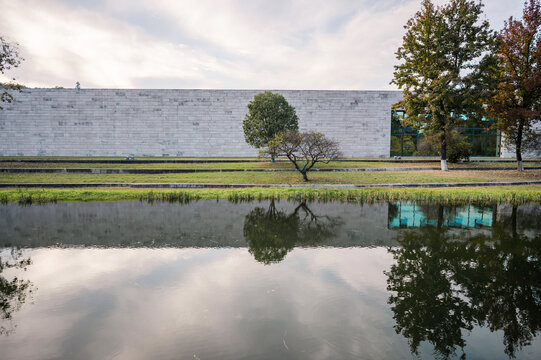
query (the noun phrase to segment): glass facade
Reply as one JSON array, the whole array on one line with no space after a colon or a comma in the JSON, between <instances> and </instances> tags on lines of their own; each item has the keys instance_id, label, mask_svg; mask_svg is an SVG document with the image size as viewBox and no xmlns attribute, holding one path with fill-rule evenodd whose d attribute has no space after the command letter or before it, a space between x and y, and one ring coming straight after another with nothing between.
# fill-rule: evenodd
<instances>
[{"instance_id":1,"label":"glass facade","mask_svg":"<svg viewBox=\"0 0 541 360\"><path fill-rule=\"evenodd\" d=\"M496 157L500 156L500 133L498 130L489 128L495 121L482 121L472 124L465 120L465 126L458 128L459 133L467 139L471 146L471 156L488 157ZM405 116L403 111L393 111L391 119L391 141L390 156L417 156L417 151L424 138L423 132L400 124L400 119ZM422 154L437 156L437 152L432 154Z\"/></svg>"}]
</instances>

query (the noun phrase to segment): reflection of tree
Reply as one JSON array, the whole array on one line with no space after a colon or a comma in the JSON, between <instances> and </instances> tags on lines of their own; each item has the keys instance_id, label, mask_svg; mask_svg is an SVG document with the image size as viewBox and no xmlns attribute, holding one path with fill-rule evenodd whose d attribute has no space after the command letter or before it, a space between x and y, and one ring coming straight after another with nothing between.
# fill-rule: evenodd
<instances>
[{"instance_id":1,"label":"reflection of tree","mask_svg":"<svg viewBox=\"0 0 541 360\"><path fill-rule=\"evenodd\" d=\"M29 280L24 280L14 277L10 280L1 275L3 271L10 268L26 270L26 267L31 264L30 258L22 258L22 251L14 248L8 252L0 253L0 321L11 323L13 313L19 310L24 303L28 295L31 295L33 288L32 284ZM13 325L6 326L0 323L0 334L4 334L9 335L13 330Z\"/></svg>"},{"instance_id":2,"label":"reflection of tree","mask_svg":"<svg viewBox=\"0 0 541 360\"><path fill-rule=\"evenodd\" d=\"M304 202L298 205L291 214L277 209L272 199L268 210L259 207L254 209L245 217L244 230L244 235L249 247L249 251L257 261L267 264L276 263L282 261L287 253L297 245L305 246L319 243L333 236L335 227L339 224L339 220L324 216L316 216Z\"/></svg>"},{"instance_id":3,"label":"reflection of tree","mask_svg":"<svg viewBox=\"0 0 541 360\"><path fill-rule=\"evenodd\" d=\"M456 347L464 348L465 344L462 334L462 329L471 330L473 321L472 311L464 298L462 291L456 287L452 271L457 255L454 249L455 244L449 241L441 232L433 228L423 228L418 232L408 232L398 241L402 247L390 250L397 262L387 274L388 278L388 289L397 293L389 298L396 322L395 330L408 338L412 352L416 354L420 342L429 341L434 345L436 353L446 358L454 354Z\"/></svg>"},{"instance_id":4,"label":"reflection of tree","mask_svg":"<svg viewBox=\"0 0 541 360\"><path fill-rule=\"evenodd\" d=\"M479 234L461 242L448 234L433 228L425 228L403 234L398 241L402 247L389 250L397 261L386 274L388 278L388 290L395 292L389 299L396 323L395 330L408 338L412 352L416 355L420 342L427 341L433 344L436 355L444 359L455 354L457 347L464 348L463 330L472 330L474 325L487 326L492 331L503 330L505 351L509 357L514 357L517 350L529 344L541 327L541 270L540 265L541 235L531 240L521 235L505 232L502 224L494 224L492 235Z\"/></svg>"}]
</instances>

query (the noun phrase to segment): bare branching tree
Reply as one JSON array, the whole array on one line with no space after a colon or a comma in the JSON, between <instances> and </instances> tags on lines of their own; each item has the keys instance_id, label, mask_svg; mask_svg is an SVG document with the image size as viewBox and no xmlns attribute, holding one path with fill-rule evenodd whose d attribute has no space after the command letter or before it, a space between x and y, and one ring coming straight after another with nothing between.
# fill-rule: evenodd
<instances>
[{"instance_id":1,"label":"bare branching tree","mask_svg":"<svg viewBox=\"0 0 541 360\"><path fill-rule=\"evenodd\" d=\"M272 156L285 156L293 163L297 171L301 173L305 181L308 181L307 173L311 170L316 163L321 162L326 163L341 157L338 142L328 138L324 134L312 131L301 133L294 131L287 131L281 133L268 143L267 153Z\"/></svg>"}]
</instances>

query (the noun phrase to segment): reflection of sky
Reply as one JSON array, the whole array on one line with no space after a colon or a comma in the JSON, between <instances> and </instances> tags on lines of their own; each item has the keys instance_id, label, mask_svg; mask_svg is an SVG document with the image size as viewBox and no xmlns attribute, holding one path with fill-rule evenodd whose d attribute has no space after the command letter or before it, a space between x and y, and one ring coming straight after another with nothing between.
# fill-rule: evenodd
<instances>
[{"instance_id":1,"label":"reflection of sky","mask_svg":"<svg viewBox=\"0 0 541 360\"><path fill-rule=\"evenodd\" d=\"M246 249L37 249L28 252L34 263L20 276L32 281L37 288L33 304L27 304L13 317L18 326L14 335L0 338L3 359L61 358L94 359L114 358L121 359L177 358L181 359L240 358L347 358L402 359L411 357L406 340L394 332L392 315L387 304L386 277L382 272L389 269L393 259L384 248L316 249L294 249L281 263L268 266L255 262ZM473 333L471 339L477 337L490 346L472 346L477 356L499 356L504 352L498 337Z\"/></svg>"}]
</instances>

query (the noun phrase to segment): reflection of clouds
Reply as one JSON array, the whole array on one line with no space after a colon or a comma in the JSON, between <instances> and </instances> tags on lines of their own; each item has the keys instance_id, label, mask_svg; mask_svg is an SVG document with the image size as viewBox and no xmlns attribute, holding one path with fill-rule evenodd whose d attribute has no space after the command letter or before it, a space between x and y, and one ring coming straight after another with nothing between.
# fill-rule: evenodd
<instances>
[{"instance_id":1,"label":"reflection of clouds","mask_svg":"<svg viewBox=\"0 0 541 360\"><path fill-rule=\"evenodd\" d=\"M353 248L347 248L343 249L331 248L327 249L323 252L312 254L310 250L302 249L295 249L297 257L304 260L307 267L313 271L332 269L331 271L340 279L346 283L353 289L362 293L368 289L378 291L386 291L386 277L382 270L387 270L393 260L392 255L388 253L387 249L382 247L375 248L362 248L363 257L359 257L359 249Z\"/></svg>"},{"instance_id":2,"label":"reflection of clouds","mask_svg":"<svg viewBox=\"0 0 541 360\"><path fill-rule=\"evenodd\" d=\"M27 275L40 290L33 306L20 312L18 333L6 344L0 343L7 357L68 357L77 348L81 358L107 357L116 354L119 359L160 358L173 355L187 359L196 354L201 358L236 358L244 355L295 354L318 359L344 354L395 357L400 358L410 353L401 339L392 334L392 320L385 304L385 281L379 281L373 273L363 272L364 267L382 265L380 273L389 265L384 249L297 249L282 263L267 267L255 262L245 249L162 249L158 250L94 249L39 249L31 253L34 263ZM31 346L23 346L29 338ZM382 256L380 263L373 259ZM289 349L283 346L284 339Z\"/></svg>"}]
</instances>

